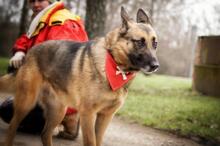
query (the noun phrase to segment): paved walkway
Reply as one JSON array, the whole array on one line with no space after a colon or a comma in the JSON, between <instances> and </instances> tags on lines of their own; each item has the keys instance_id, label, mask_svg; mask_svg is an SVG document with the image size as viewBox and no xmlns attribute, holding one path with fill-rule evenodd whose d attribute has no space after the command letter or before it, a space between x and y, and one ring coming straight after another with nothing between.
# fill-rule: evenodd
<instances>
[{"instance_id":1,"label":"paved walkway","mask_svg":"<svg viewBox=\"0 0 220 146\"><path fill-rule=\"evenodd\" d=\"M146 127L140 126L136 124L130 124L126 122L124 122L120 119L117 116L112 122L106 133L104 141L103 146L203 146L196 143L190 140L183 138L178 138L177 136L170 134L166 132L161 132L161 131ZM15 146L41 146L40 136L36 135L30 135L22 133L18 133L16 136L15 141ZM80 133L80 136L74 141L65 140L54 138L54 146L82 146L81 135ZM6 130L8 125L4 123L0 119L0 146L2 146Z\"/></svg>"},{"instance_id":2,"label":"paved walkway","mask_svg":"<svg viewBox=\"0 0 220 146\"><path fill-rule=\"evenodd\" d=\"M158 130L138 125L139 124L130 123L119 118L120 117L115 117L108 128L105 135L104 139L103 146L205 146L195 143L194 141L187 139L178 137L172 134ZM17 133L15 140L15 145L13 146L42 146L41 142L40 137L39 135L30 135L22 133ZM54 138L53 140L54 142L54 146L82 146L82 141L81 132L79 136L75 141L72 141ZM5 124L0 118L0 146L3 146L4 137L8 126L9 125ZM1 96L2 98L2 93ZM1 102L1 98L0 99Z\"/></svg>"}]
</instances>

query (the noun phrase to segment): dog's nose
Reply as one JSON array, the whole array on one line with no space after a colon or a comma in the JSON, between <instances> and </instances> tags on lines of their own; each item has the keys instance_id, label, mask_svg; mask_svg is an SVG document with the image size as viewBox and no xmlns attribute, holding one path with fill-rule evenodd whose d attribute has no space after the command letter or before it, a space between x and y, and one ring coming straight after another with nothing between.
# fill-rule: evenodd
<instances>
[{"instance_id":1,"label":"dog's nose","mask_svg":"<svg viewBox=\"0 0 220 146\"><path fill-rule=\"evenodd\" d=\"M157 61L152 61L150 64L150 69L151 71L155 71L157 68L158 70L159 64Z\"/></svg>"}]
</instances>

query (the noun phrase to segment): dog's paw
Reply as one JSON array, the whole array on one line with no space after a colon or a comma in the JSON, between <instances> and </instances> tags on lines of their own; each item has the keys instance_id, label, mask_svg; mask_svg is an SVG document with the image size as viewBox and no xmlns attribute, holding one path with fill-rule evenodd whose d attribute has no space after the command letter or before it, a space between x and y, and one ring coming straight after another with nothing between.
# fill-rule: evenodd
<instances>
[{"instance_id":1,"label":"dog's paw","mask_svg":"<svg viewBox=\"0 0 220 146\"><path fill-rule=\"evenodd\" d=\"M62 131L58 133L57 137L60 138L70 140L74 140L78 137L78 133L73 134L63 131Z\"/></svg>"}]
</instances>

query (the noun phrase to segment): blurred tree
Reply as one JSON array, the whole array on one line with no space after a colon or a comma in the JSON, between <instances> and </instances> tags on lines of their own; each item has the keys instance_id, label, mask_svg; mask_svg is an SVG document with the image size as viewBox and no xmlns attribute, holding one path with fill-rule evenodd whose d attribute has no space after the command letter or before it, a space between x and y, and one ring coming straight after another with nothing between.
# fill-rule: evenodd
<instances>
[{"instance_id":1,"label":"blurred tree","mask_svg":"<svg viewBox=\"0 0 220 146\"><path fill-rule=\"evenodd\" d=\"M10 22L14 22L18 21L19 15L20 15L19 11L21 7L21 3L24 1L12 0L8 0L6 1L2 1L0 7L0 12L1 10L0 16L1 20L0 23Z\"/></svg>"},{"instance_id":2,"label":"blurred tree","mask_svg":"<svg viewBox=\"0 0 220 146\"><path fill-rule=\"evenodd\" d=\"M28 12L29 10L28 1L27 0L23 0L23 4L21 16L20 21L20 25L19 36L24 33L25 33L28 26L29 18Z\"/></svg>"},{"instance_id":3,"label":"blurred tree","mask_svg":"<svg viewBox=\"0 0 220 146\"><path fill-rule=\"evenodd\" d=\"M137 0L133 1L123 0L64 0L73 12L85 18L86 15L86 28L91 38L102 35L120 25L121 24L120 11L120 7L123 5L131 17L135 19L137 9L142 8L150 14L154 27L157 32L159 40L158 47L158 53L161 66L158 73L173 75L184 76L189 76L191 71L190 71L193 53L193 49L195 46L195 42L196 36L202 32L206 34L219 34L220 30L220 2L215 4L214 10L210 10L209 3L205 3L204 0ZM20 18L23 1L13 0L0 0L0 55L2 55L2 48L10 48L14 40L18 33L17 30L19 30L17 27ZM206 5L207 4L206 10L210 12L209 15L202 9L200 7L202 3Z\"/></svg>"},{"instance_id":4,"label":"blurred tree","mask_svg":"<svg viewBox=\"0 0 220 146\"><path fill-rule=\"evenodd\" d=\"M80 4L81 6L81 1L79 0L76 2L76 14L79 14Z\"/></svg>"},{"instance_id":5,"label":"blurred tree","mask_svg":"<svg viewBox=\"0 0 220 146\"><path fill-rule=\"evenodd\" d=\"M20 15L20 9L23 1L13 0L4 0L0 1L0 39L0 56L8 56L10 53L10 49L12 46L12 45L18 34L18 26Z\"/></svg>"},{"instance_id":6,"label":"blurred tree","mask_svg":"<svg viewBox=\"0 0 220 146\"><path fill-rule=\"evenodd\" d=\"M81 6L82 0L65 0L64 3L65 1L65 6L70 9L74 9L75 10L75 14L79 14L79 13Z\"/></svg>"},{"instance_id":7,"label":"blurred tree","mask_svg":"<svg viewBox=\"0 0 220 146\"><path fill-rule=\"evenodd\" d=\"M106 4L107 0L86 0L86 24L85 22L86 29L90 39L93 38L100 36L101 36L105 33L104 32L106 17Z\"/></svg>"}]
</instances>

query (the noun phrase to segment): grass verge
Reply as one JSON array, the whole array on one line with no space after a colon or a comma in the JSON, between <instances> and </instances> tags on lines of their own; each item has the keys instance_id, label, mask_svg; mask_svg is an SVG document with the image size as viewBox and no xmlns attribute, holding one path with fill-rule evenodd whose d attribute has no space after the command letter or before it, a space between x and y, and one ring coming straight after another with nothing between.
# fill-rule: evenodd
<instances>
[{"instance_id":1,"label":"grass verge","mask_svg":"<svg viewBox=\"0 0 220 146\"><path fill-rule=\"evenodd\" d=\"M7 72L7 68L9 60L10 59L6 58L0 57L0 75L5 74Z\"/></svg>"},{"instance_id":2,"label":"grass verge","mask_svg":"<svg viewBox=\"0 0 220 146\"><path fill-rule=\"evenodd\" d=\"M130 119L142 124L145 125L156 128L175 132L181 135L188 136L197 136L209 139L219 140L220 136L220 98L200 95L192 91L191 86L191 81L190 79L174 77L164 76L159 75L145 76L139 73L130 88L128 97L123 108L119 111L119 115L125 117L129 117Z\"/></svg>"}]
</instances>

